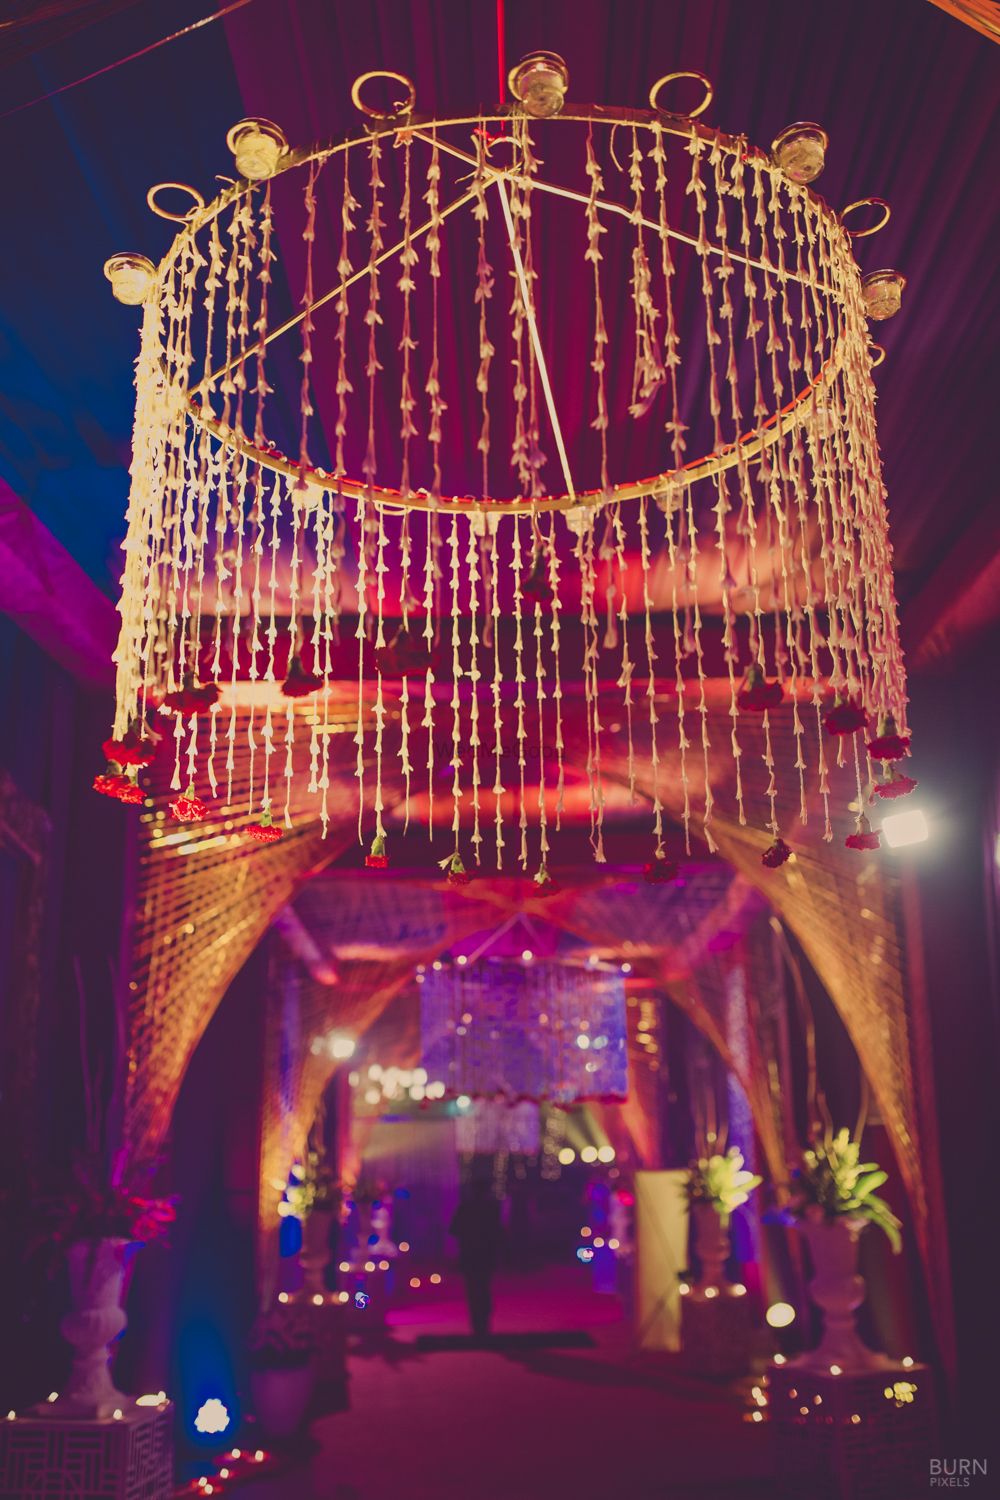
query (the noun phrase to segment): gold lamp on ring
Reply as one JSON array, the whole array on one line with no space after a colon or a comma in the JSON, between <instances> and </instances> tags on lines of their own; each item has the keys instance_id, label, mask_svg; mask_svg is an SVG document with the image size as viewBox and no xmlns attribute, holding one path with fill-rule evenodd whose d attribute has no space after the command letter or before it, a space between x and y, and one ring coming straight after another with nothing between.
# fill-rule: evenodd
<instances>
[{"instance_id":1,"label":"gold lamp on ring","mask_svg":"<svg viewBox=\"0 0 1000 1500\"><path fill-rule=\"evenodd\" d=\"M237 170L242 177L250 181L262 181L272 176L276 171L280 157L287 148L287 140L279 127L266 119L258 118L249 118L236 123L227 134L227 144L234 157Z\"/></svg>"},{"instance_id":2,"label":"gold lamp on ring","mask_svg":"<svg viewBox=\"0 0 1000 1500\"><path fill-rule=\"evenodd\" d=\"M788 179L800 185L808 184L817 178L824 168L826 151L829 143L828 135L819 125L809 122L798 122L787 127L778 134L771 146L772 160Z\"/></svg>"},{"instance_id":3,"label":"gold lamp on ring","mask_svg":"<svg viewBox=\"0 0 1000 1500\"><path fill-rule=\"evenodd\" d=\"M527 55L509 72L508 85L512 94L520 102L526 113L536 118L549 118L559 114L563 107L569 79L568 68L563 58L553 52L537 51Z\"/></svg>"}]
</instances>

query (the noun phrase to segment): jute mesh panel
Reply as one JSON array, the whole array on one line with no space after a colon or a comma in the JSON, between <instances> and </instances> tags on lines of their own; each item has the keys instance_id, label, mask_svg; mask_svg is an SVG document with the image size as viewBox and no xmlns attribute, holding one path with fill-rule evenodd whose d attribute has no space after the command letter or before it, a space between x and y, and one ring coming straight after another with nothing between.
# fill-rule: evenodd
<instances>
[{"instance_id":1,"label":"jute mesh panel","mask_svg":"<svg viewBox=\"0 0 1000 1500\"><path fill-rule=\"evenodd\" d=\"M265 1303L272 1289L277 1257L278 1206L292 1161L303 1159L308 1136L326 1086L337 1066L326 1054L314 1055L310 1043L334 1027L361 1036L412 976L411 961L338 964L338 983L329 987L310 979L292 960L278 959L273 967L267 1010L265 1064L260 1143L260 1186L258 1202L258 1247L259 1289ZM300 1045L293 1051L286 1045L294 1035Z\"/></svg>"},{"instance_id":2,"label":"jute mesh panel","mask_svg":"<svg viewBox=\"0 0 1000 1500\"><path fill-rule=\"evenodd\" d=\"M325 841L313 816L315 799L305 794L309 749L308 732L299 737L289 811L294 826L278 844L260 845L247 838L251 762L247 714L239 714L231 802L219 798L219 813L201 823L177 824L170 816L169 768L158 762L151 774L151 792L142 820L131 962L129 1056L124 1135L134 1160L152 1158L163 1144L187 1064L226 989L259 942L276 912L287 902L307 874L326 865L356 837L356 822L346 790L331 799L336 818ZM333 744L330 764L344 766L354 756L345 734ZM208 800L208 789L198 786L198 792Z\"/></svg>"},{"instance_id":3,"label":"jute mesh panel","mask_svg":"<svg viewBox=\"0 0 1000 1500\"><path fill-rule=\"evenodd\" d=\"M822 811L813 789L808 800L810 822L804 830L799 823L799 787L790 780L776 792L776 812L785 839L796 849L795 860L774 871L763 868L760 858L773 837L769 830L740 826L734 810L731 786L712 786L715 802L711 828L721 856L763 895L799 942L831 998L852 1041L889 1134L910 1200L921 1251L929 1265L928 1204L922 1166L919 1101L915 1095L913 1043L907 1008L899 881L885 855L847 850L843 841L851 827L837 826L832 843L822 841ZM749 803L768 786L769 771L761 755L762 729L743 720L740 724L743 784ZM791 715L786 710L770 715L774 759L787 764L795 758ZM668 774L661 779L660 795L671 819L681 821L684 792L673 770L675 752L668 737ZM693 833L698 834L704 793L696 747L688 752ZM621 781L627 777L627 763L617 743L605 756L606 773ZM713 709L706 718L709 737L729 736L729 714ZM854 777L853 766L831 767L831 781ZM696 716L688 712L688 736L694 741ZM651 798L653 789L639 777L636 784ZM830 740L830 760L836 756L836 743Z\"/></svg>"}]
</instances>

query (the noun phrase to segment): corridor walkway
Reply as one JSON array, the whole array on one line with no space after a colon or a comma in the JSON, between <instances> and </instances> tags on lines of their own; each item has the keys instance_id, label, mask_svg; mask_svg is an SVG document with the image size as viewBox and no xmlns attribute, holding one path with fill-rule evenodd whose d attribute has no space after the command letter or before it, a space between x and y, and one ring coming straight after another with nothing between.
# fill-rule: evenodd
<instances>
[{"instance_id":1,"label":"corridor walkway","mask_svg":"<svg viewBox=\"0 0 1000 1500\"><path fill-rule=\"evenodd\" d=\"M430 1308L401 1309L389 1315L388 1325L356 1340L350 1363L350 1410L314 1424L315 1452L300 1471L253 1485L256 1500L555 1500L771 1500L775 1492L766 1427L745 1422L743 1395L686 1378L668 1358L634 1355L617 1299L592 1293L585 1278L570 1271L552 1276L508 1276L498 1281L496 1332L586 1331L592 1347L421 1351L418 1336L466 1332L464 1308L457 1295Z\"/></svg>"}]
</instances>

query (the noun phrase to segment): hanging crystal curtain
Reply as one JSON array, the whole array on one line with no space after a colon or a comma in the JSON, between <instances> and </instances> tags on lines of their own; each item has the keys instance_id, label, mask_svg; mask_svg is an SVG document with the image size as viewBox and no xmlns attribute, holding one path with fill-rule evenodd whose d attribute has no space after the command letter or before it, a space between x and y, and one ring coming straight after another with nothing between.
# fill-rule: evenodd
<instances>
[{"instance_id":1,"label":"hanging crystal curtain","mask_svg":"<svg viewBox=\"0 0 1000 1500\"><path fill-rule=\"evenodd\" d=\"M567 1104L590 1098L619 1099L627 1095L625 983L619 971L604 965L487 959L467 964L439 961L419 974L423 1064L430 1076L444 1080L449 1093L473 1097L544 1100Z\"/></svg>"}]
</instances>

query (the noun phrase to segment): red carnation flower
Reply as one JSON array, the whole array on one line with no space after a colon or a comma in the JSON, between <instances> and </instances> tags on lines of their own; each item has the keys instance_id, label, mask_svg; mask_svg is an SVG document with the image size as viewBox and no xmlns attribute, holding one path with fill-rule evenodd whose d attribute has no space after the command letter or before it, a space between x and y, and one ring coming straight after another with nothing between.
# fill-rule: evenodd
<instances>
[{"instance_id":1,"label":"red carnation flower","mask_svg":"<svg viewBox=\"0 0 1000 1500\"><path fill-rule=\"evenodd\" d=\"M105 772L95 776L92 783L93 789L99 793L118 800L122 792L132 785L128 778L120 773L113 764L109 763Z\"/></svg>"},{"instance_id":2,"label":"red carnation flower","mask_svg":"<svg viewBox=\"0 0 1000 1500\"><path fill-rule=\"evenodd\" d=\"M780 705L783 699L783 688L780 680L768 681L758 665L750 665L737 698L738 707L744 711L763 712Z\"/></svg>"},{"instance_id":3,"label":"red carnation flower","mask_svg":"<svg viewBox=\"0 0 1000 1500\"><path fill-rule=\"evenodd\" d=\"M781 837L776 837L774 841L764 852L761 857L761 862L764 867L771 869L779 868L791 858L793 851Z\"/></svg>"},{"instance_id":4,"label":"red carnation flower","mask_svg":"<svg viewBox=\"0 0 1000 1500\"><path fill-rule=\"evenodd\" d=\"M845 839L845 846L850 849L857 850L872 850L880 848L880 834L876 831L872 831L870 823L866 816L862 815L858 818L855 832Z\"/></svg>"},{"instance_id":5,"label":"red carnation flower","mask_svg":"<svg viewBox=\"0 0 1000 1500\"><path fill-rule=\"evenodd\" d=\"M103 742L102 749L107 759L116 762L121 766L132 765L140 767L148 766L155 759L156 747L150 738L142 738L137 728L132 724L120 739L110 738Z\"/></svg>"},{"instance_id":6,"label":"red carnation flower","mask_svg":"<svg viewBox=\"0 0 1000 1500\"><path fill-rule=\"evenodd\" d=\"M669 883L675 880L678 874L678 867L677 862L660 854L643 867L643 878L646 883L654 885L658 884Z\"/></svg>"},{"instance_id":7,"label":"red carnation flower","mask_svg":"<svg viewBox=\"0 0 1000 1500\"><path fill-rule=\"evenodd\" d=\"M169 804L169 809L172 815L177 821L186 822L196 822L205 820L209 816L210 810L208 805L196 795L193 781L188 784L186 791Z\"/></svg>"},{"instance_id":8,"label":"red carnation flower","mask_svg":"<svg viewBox=\"0 0 1000 1500\"><path fill-rule=\"evenodd\" d=\"M888 779L876 785L873 790L873 796L883 799L894 799L908 794L917 787L918 781L894 769Z\"/></svg>"},{"instance_id":9,"label":"red carnation flower","mask_svg":"<svg viewBox=\"0 0 1000 1500\"><path fill-rule=\"evenodd\" d=\"M279 842L284 836L284 829L273 823L270 809L265 809L258 824L250 825L247 829L248 836L253 840L265 845Z\"/></svg>"},{"instance_id":10,"label":"red carnation flower","mask_svg":"<svg viewBox=\"0 0 1000 1500\"><path fill-rule=\"evenodd\" d=\"M533 878L534 896L544 898L558 894L560 890L558 883L548 873L547 866L543 864Z\"/></svg>"},{"instance_id":11,"label":"red carnation flower","mask_svg":"<svg viewBox=\"0 0 1000 1500\"><path fill-rule=\"evenodd\" d=\"M543 603L550 601L553 597L551 583L547 570L547 561L544 553L539 549L534 553L529 570L522 583L521 590L523 596Z\"/></svg>"},{"instance_id":12,"label":"red carnation flower","mask_svg":"<svg viewBox=\"0 0 1000 1500\"><path fill-rule=\"evenodd\" d=\"M457 851L454 855L442 862L442 868L446 869L448 883L454 886L465 886L471 883L472 877L466 870L460 855Z\"/></svg>"},{"instance_id":13,"label":"red carnation flower","mask_svg":"<svg viewBox=\"0 0 1000 1500\"><path fill-rule=\"evenodd\" d=\"M192 673L185 673L181 688L166 694L163 701L164 707L177 713L187 715L209 712L217 703L221 692L216 683L199 684Z\"/></svg>"},{"instance_id":14,"label":"red carnation flower","mask_svg":"<svg viewBox=\"0 0 1000 1500\"><path fill-rule=\"evenodd\" d=\"M126 787L121 789L117 795L120 802L127 805L142 805L145 800L145 794L136 782L128 781Z\"/></svg>"},{"instance_id":15,"label":"red carnation flower","mask_svg":"<svg viewBox=\"0 0 1000 1500\"><path fill-rule=\"evenodd\" d=\"M879 722L879 732L872 740L867 742L867 749L872 758L885 762L901 760L908 753L910 745L910 736L901 736L897 733L894 718L888 714Z\"/></svg>"},{"instance_id":16,"label":"red carnation flower","mask_svg":"<svg viewBox=\"0 0 1000 1500\"><path fill-rule=\"evenodd\" d=\"M386 869L389 865L389 860L386 851L386 840L385 835L377 835L373 841L371 850L365 857L365 868Z\"/></svg>"},{"instance_id":17,"label":"red carnation flower","mask_svg":"<svg viewBox=\"0 0 1000 1500\"><path fill-rule=\"evenodd\" d=\"M425 674L432 666L432 654L426 642L420 635L401 629L391 643L375 651L375 663L380 675L394 678Z\"/></svg>"},{"instance_id":18,"label":"red carnation flower","mask_svg":"<svg viewBox=\"0 0 1000 1500\"><path fill-rule=\"evenodd\" d=\"M863 708L850 700L841 700L838 696L833 707L826 716L824 721L828 733L834 736L849 736L866 727L867 716Z\"/></svg>"},{"instance_id":19,"label":"red carnation flower","mask_svg":"<svg viewBox=\"0 0 1000 1500\"><path fill-rule=\"evenodd\" d=\"M293 698L305 697L319 690L324 685L324 678L320 675L306 672L298 656L294 655L290 661L286 678L282 685L282 691L285 696Z\"/></svg>"}]
</instances>

